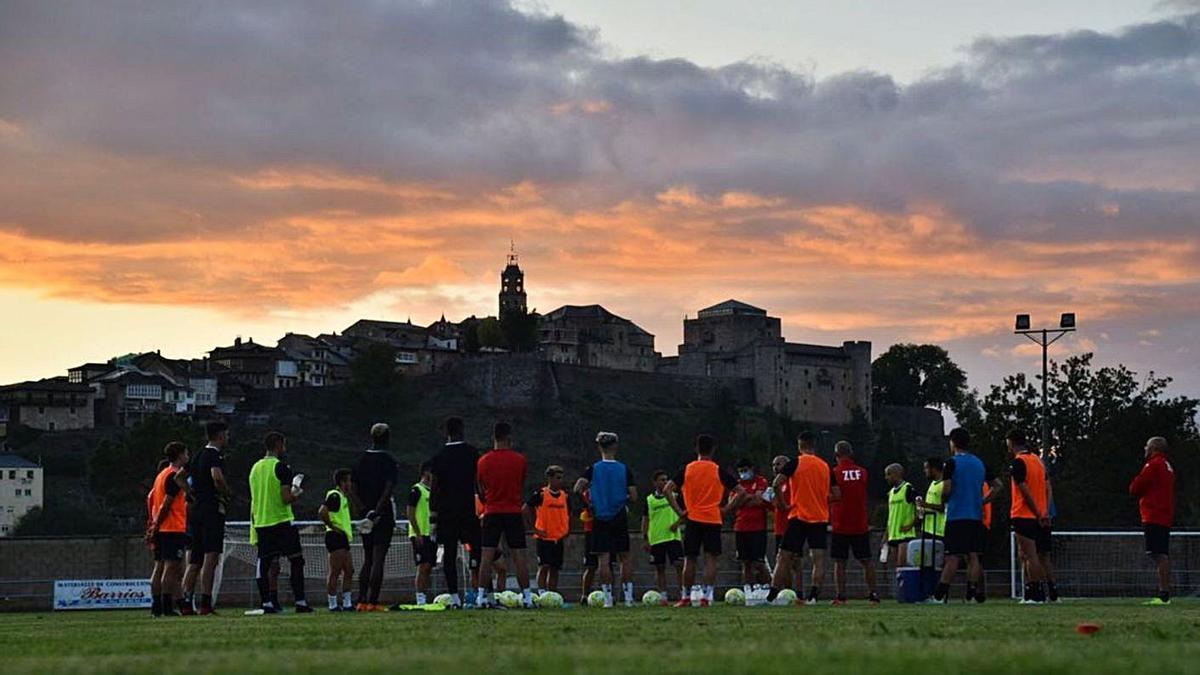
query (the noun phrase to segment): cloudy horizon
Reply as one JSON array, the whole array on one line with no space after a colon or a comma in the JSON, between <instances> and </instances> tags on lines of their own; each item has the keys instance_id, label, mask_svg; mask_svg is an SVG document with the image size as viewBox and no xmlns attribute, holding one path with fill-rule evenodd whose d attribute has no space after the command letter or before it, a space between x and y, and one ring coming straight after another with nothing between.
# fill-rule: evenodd
<instances>
[{"instance_id":1,"label":"cloudy horizon","mask_svg":"<svg viewBox=\"0 0 1200 675\"><path fill-rule=\"evenodd\" d=\"M358 318L431 320L494 313L499 273L512 238L520 249L532 308L598 303L650 330L663 354L674 354L685 315L732 296L781 316L789 340L822 343L870 339L878 356L893 342L937 342L947 346L978 388L1041 362L1011 331L1013 314L1030 311L1041 325L1074 310L1082 328L1054 354L1096 351L1098 361L1174 376L1177 391L1200 396L1195 338L1200 321L1200 6L1172 2L1120 27L1009 35L972 31L953 60L892 75L880 67L824 73L759 58L704 65L686 57L625 53L601 27L574 21L553 6L478 0L458 3L288 2L197 7L176 3L0 2L0 287L0 308L11 321L1 340L0 382L58 375L75 364L158 347L171 356L196 356L239 335L270 343L287 331L317 333L343 329Z\"/></svg>"}]
</instances>

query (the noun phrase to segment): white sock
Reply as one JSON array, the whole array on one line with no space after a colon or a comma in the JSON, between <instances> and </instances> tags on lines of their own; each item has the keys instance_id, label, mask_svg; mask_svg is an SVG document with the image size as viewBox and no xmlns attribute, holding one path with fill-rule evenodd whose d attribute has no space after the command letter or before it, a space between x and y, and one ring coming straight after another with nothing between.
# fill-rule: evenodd
<instances>
[{"instance_id":1,"label":"white sock","mask_svg":"<svg viewBox=\"0 0 1200 675\"><path fill-rule=\"evenodd\" d=\"M426 598L426 594L422 592L416 592L416 604L419 606L425 605L427 601Z\"/></svg>"},{"instance_id":2,"label":"white sock","mask_svg":"<svg viewBox=\"0 0 1200 675\"><path fill-rule=\"evenodd\" d=\"M626 603L632 603L634 600L634 585L632 581L628 582L622 582L623 589L624 599Z\"/></svg>"},{"instance_id":3,"label":"white sock","mask_svg":"<svg viewBox=\"0 0 1200 675\"><path fill-rule=\"evenodd\" d=\"M523 603L528 606L532 604L532 588L527 588L522 591Z\"/></svg>"},{"instance_id":4,"label":"white sock","mask_svg":"<svg viewBox=\"0 0 1200 675\"><path fill-rule=\"evenodd\" d=\"M752 593L751 585L749 584L744 584L743 587L743 591L745 595L745 596L750 597Z\"/></svg>"},{"instance_id":5,"label":"white sock","mask_svg":"<svg viewBox=\"0 0 1200 675\"><path fill-rule=\"evenodd\" d=\"M461 606L462 602L459 593L455 593L451 595L452 599L452 605L456 607Z\"/></svg>"},{"instance_id":6,"label":"white sock","mask_svg":"<svg viewBox=\"0 0 1200 675\"><path fill-rule=\"evenodd\" d=\"M698 601L702 596L702 587L699 585L692 585L690 592L690 599L694 601Z\"/></svg>"},{"instance_id":7,"label":"white sock","mask_svg":"<svg viewBox=\"0 0 1200 675\"><path fill-rule=\"evenodd\" d=\"M608 607L612 606L613 601L612 596L612 588L611 584L602 584L601 589L605 596L605 606Z\"/></svg>"},{"instance_id":8,"label":"white sock","mask_svg":"<svg viewBox=\"0 0 1200 675\"><path fill-rule=\"evenodd\" d=\"M338 596L335 594L327 596L328 600L328 607L331 611L338 608Z\"/></svg>"},{"instance_id":9,"label":"white sock","mask_svg":"<svg viewBox=\"0 0 1200 675\"><path fill-rule=\"evenodd\" d=\"M714 588L712 586L704 585L703 590L704 598L711 602L713 599Z\"/></svg>"},{"instance_id":10,"label":"white sock","mask_svg":"<svg viewBox=\"0 0 1200 675\"><path fill-rule=\"evenodd\" d=\"M342 599L343 607L348 609L353 607L351 591L344 591L342 595Z\"/></svg>"},{"instance_id":11,"label":"white sock","mask_svg":"<svg viewBox=\"0 0 1200 675\"><path fill-rule=\"evenodd\" d=\"M295 602L295 606L300 607L307 607L308 605L307 600L299 600Z\"/></svg>"},{"instance_id":12,"label":"white sock","mask_svg":"<svg viewBox=\"0 0 1200 675\"><path fill-rule=\"evenodd\" d=\"M477 589L477 595L476 604L479 606L485 606L489 604L488 591L481 587Z\"/></svg>"}]
</instances>

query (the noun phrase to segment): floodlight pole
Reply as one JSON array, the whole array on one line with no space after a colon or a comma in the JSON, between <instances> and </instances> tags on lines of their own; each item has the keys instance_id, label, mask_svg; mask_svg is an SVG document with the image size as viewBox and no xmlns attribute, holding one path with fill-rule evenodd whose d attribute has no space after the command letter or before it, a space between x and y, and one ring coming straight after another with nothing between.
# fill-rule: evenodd
<instances>
[{"instance_id":1,"label":"floodlight pole","mask_svg":"<svg viewBox=\"0 0 1200 675\"><path fill-rule=\"evenodd\" d=\"M1048 395L1048 347L1070 332L1074 332L1076 328L1068 328L1046 329L1035 329L1017 330L1013 333L1022 335L1041 346L1042 350L1041 413L1041 444L1040 448L1043 456L1048 457L1050 446Z\"/></svg>"}]
</instances>

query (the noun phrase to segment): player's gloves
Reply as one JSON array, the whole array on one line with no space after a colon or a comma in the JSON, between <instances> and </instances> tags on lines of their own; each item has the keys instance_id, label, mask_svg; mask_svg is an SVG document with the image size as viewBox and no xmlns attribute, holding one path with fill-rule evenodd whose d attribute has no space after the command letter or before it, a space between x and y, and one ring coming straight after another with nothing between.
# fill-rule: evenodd
<instances>
[{"instance_id":1,"label":"player's gloves","mask_svg":"<svg viewBox=\"0 0 1200 675\"><path fill-rule=\"evenodd\" d=\"M767 502L773 501L774 497L774 491L772 487L767 487L762 493L762 499Z\"/></svg>"},{"instance_id":2,"label":"player's gloves","mask_svg":"<svg viewBox=\"0 0 1200 675\"><path fill-rule=\"evenodd\" d=\"M362 520L357 522L356 524L360 533L364 535L369 534L372 532L374 525L374 521L369 518L365 518Z\"/></svg>"},{"instance_id":3,"label":"player's gloves","mask_svg":"<svg viewBox=\"0 0 1200 675\"><path fill-rule=\"evenodd\" d=\"M304 492L302 485L305 477L304 474L296 474L293 478L291 485L291 492L294 497L299 497Z\"/></svg>"},{"instance_id":4,"label":"player's gloves","mask_svg":"<svg viewBox=\"0 0 1200 675\"><path fill-rule=\"evenodd\" d=\"M370 510L365 516L365 520L370 521L373 525L378 519L378 515L375 510Z\"/></svg>"}]
</instances>

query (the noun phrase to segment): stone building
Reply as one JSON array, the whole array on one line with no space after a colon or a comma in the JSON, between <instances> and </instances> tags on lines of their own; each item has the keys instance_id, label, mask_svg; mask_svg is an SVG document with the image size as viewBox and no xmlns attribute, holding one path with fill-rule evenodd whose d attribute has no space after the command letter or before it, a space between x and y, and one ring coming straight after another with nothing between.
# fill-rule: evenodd
<instances>
[{"instance_id":1,"label":"stone building","mask_svg":"<svg viewBox=\"0 0 1200 675\"><path fill-rule=\"evenodd\" d=\"M554 362L624 370L651 372L655 370L661 355L654 348L654 336L629 320L614 314L599 305L576 306L567 305L542 316L539 323L539 353L543 359Z\"/></svg>"},{"instance_id":2,"label":"stone building","mask_svg":"<svg viewBox=\"0 0 1200 675\"><path fill-rule=\"evenodd\" d=\"M256 343L252 338L244 341L238 336L232 346L220 347L209 351L209 360L224 369L219 372L219 382L235 382L254 389L266 389L289 388L299 386L299 376L298 365L281 349Z\"/></svg>"},{"instance_id":3,"label":"stone building","mask_svg":"<svg viewBox=\"0 0 1200 675\"><path fill-rule=\"evenodd\" d=\"M70 382L67 377L59 377L31 381L0 387L0 404L8 409L8 425L13 426L21 425L45 431L88 429L95 427L92 387L84 384Z\"/></svg>"},{"instance_id":4,"label":"stone building","mask_svg":"<svg viewBox=\"0 0 1200 675\"><path fill-rule=\"evenodd\" d=\"M850 422L855 408L860 409L867 420L871 420L871 343L859 341L846 341L840 347L789 343L781 335L781 321L764 310L734 299L700 310L695 319L684 319L684 341L677 356L660 360L660 371L680 374L753 379L757 405L772 409L791 418L825 424L844 424Z\"/></svg>"}]
</instances>

